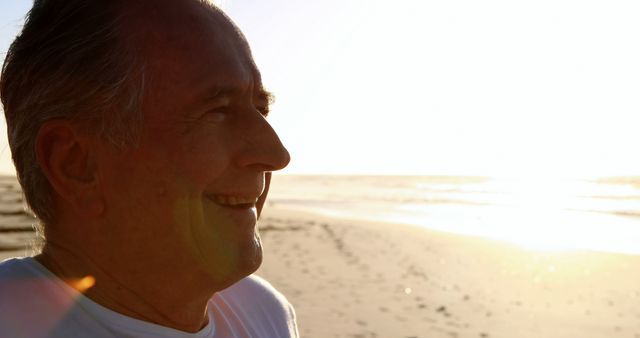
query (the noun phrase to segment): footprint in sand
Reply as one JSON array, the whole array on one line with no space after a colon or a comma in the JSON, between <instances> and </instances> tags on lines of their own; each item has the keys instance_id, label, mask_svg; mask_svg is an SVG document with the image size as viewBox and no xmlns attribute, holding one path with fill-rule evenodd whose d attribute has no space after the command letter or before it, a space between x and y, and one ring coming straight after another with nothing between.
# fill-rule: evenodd
<instances>
[{"instance_id":1,"label":"footprint in sand","mask_svg":"<svg viewBox=\"0 0 640 338\"><path fill-rule=\"evenodd\" d=\"M429 317L424 317L421 319L425 322L429 323L433 323L437 322L437 320Z\"/></svg>"},{"instance_id":2,"label":"footprint in sand","mask_svg":"<svg viewBox=\"0 0 640 338\"><path fill-rule=\"evenodd\" d=\"M395 319L401 322L406 322L407 318L402 316L396 316Z\"/></svg>"}]
</instances>

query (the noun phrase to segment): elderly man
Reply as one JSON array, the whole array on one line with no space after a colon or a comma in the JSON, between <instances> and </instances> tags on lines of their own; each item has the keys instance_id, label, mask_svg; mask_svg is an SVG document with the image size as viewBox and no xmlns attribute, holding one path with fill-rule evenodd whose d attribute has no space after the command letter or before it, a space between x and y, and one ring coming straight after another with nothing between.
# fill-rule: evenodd
<instances>
[{"instance_id":1,"label":"elderly man","mask_svg":"<svg viewBox=\"0 0 640 338\"><path fill-rule=\"evenodd\" d=\"M192 0L36 0L23 29L10 48L4 64L0 89L7 122L11 151L27 201L44 226L45 241L42 253L32 258L11 259L0 263L0 337L298 337L294 313L286 299L265 281L251 275L262 262L262 249L255 225L268 190L270 172L287 166L290 157L266 119L270 97L264 87L243 35L221 11L204 1Z\"/></svg>"}]
</instances>

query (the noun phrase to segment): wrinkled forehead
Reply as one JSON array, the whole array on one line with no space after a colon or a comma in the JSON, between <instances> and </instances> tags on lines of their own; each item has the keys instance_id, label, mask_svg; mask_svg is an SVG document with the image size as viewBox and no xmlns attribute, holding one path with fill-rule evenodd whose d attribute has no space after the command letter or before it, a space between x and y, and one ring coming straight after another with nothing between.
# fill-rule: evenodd
<instances>
[{"instance_id":1,"label":"wrinkled forehead","mask_svg":"<svg viewBox=\"0 0 640 338\"><path fill-rule=\"evenodd\" d=\"M262 86L260 76L245 38L239 30L227 16L213 5L197 0L140 0L132 2L125 10L126 17L124 21L126 38L140 56L147 72L152 72L152 78L174 84L198 85L206 82L217 81L229 86L245 87Z\"/></svg>"}]
</instances>

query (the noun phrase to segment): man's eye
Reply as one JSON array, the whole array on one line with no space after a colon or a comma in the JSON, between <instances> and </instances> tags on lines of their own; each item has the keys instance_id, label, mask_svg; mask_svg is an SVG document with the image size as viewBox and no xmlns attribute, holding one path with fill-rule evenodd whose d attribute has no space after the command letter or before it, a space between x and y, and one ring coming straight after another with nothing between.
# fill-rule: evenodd
<instances>
[{"instance_id":1,"label":"man's eye","mask_svg":"<svg viewBox=\"0 0 640 338\"><path fill-rule=\"evenodd\" d=\"M226 109L220 108L219 108L207 112L205 115L205 119L209 122L218 123L223 121L227 116L228 115Z\"/></svg>"}]
</instances>

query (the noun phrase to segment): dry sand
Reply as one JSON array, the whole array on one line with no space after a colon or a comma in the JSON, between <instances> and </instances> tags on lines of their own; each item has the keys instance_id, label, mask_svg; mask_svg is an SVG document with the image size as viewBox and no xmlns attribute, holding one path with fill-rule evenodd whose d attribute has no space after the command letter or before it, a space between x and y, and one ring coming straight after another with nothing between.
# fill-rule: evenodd
<instances>
[{"instance_id":1,"label":"dry sand","mask_svg":"<svg viewBox=\"0 0 640 338\"><path fill-rule=\"evenodd\" d=\"M560 338L621 337L640 338L640 257L586 252L548 253L529 251L504 243L431 231L412 226L333 218L291 209L284 205L278 204L267 207L260 228L265 248L265 261L258 274L266 278L286 295L296 308L301 335L306 338L355 337L512 337ZM30 217L22 211L21 196L14 178L0 178L0 259L30 253L26 243L34 238Z\"/></svg>"},{"instance_id":2,"label":"dry sand","mask_svg":"<svg viewBox=\"0 0 640 338\"><path fill-rule=\"evenodd\" d=\"M330 218L313 214L276 207L269 208L262 221L261 231L265 248L265 262L258 273L268 279L289 298L296 308L302 337L535 337L539 338L640 337L640 257L586 252L546 253L526 250L504 243L489 240L435 232L412 226Z\"/></svg>"}]
</instances>

